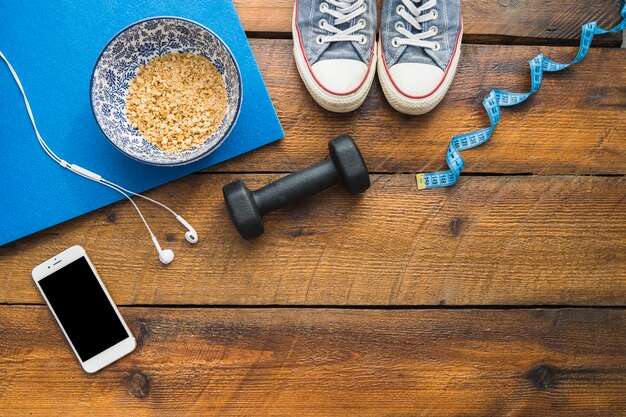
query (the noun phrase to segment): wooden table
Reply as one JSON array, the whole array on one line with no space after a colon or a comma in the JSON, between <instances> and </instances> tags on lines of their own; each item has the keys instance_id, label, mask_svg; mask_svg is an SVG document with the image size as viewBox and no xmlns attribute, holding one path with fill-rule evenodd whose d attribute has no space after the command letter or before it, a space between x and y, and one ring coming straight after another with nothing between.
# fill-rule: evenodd
<instances>
[{"instance_id":1,"label":"wooden table","mask_svg":"<svg viewBox=\"0 0 626 417\"><path fill-rule=\"evenodd\" d=\"M241 0L236 4L286 134L285 140L147 193L182 213L200 232L201 242L190 248L177 225L159 211L146 209L159 238L176 252L176 261L164 269L128 201L118 203L0 248L0 415L177 416L187 415L312 416L625 416L626 408L626 50L620 49L621 35L599 37L586 61L562 73L547 75L540 93L523 105L504 110L503 120L490 142L465 154L467 165L457 187L417 193L412 172L442 169L450 136L488 125L480 102L491 87L527 92L530 84L527 61L540 51L561 62L574 57L580 24L596 18L605 28L618 23L618 1L466 0L463 55L455 82L439 108L424 117L407 117L390 109L377 82L361 109L346 115L326 113L312 101L299 80L291 52L290 27L292 0ZM85 246L138 339L138 350L96 375L82 372L30 279L31 267L73 244ZM328 139L346 131L356 138L372 172L372 188L360 199L335 189L266 217L267 233L255 242L242 241L227 218L221 194L223 184L241 176L253 188L324 158Z\"/></svg>"}]
</instances>

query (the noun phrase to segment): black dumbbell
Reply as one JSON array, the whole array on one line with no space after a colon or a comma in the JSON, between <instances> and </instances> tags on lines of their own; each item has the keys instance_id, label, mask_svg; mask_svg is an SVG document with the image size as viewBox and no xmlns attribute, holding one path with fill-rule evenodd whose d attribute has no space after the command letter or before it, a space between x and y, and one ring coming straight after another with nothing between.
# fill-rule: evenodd
<instances>
[{"instance_id":1,"label":"black dumbbell","mask_svg":"<svg viewBox=\"0 0 626 417\"><path fill-rule=\"evenodd\" d=\"M252 193L240 179L227 184L223 188L224 197L231 219L239 232L244 238L248 239L260 236L264 232L263 216L269 212L324 190L339 182L352 194L362 193L369 188L370 184L369 174L361 153L352 138L347 135L342 135L329 142L330 158L305 169L288 175Z\"/></svg>"}]
</instances>

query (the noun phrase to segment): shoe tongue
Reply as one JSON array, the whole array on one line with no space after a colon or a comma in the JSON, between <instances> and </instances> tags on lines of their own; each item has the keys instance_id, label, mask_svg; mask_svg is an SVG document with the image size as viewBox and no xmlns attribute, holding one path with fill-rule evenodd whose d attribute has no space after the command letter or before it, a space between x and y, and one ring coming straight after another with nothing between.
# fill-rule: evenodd
<instances>
[{"instance_id":1,"label":"shoe tongue","mask_svg":"<svg viewBox=\"0 0 626 417\"><path fill-rule=\"evenodd\" d=\"M400 57L398 58L397 63L416 63L434 65L440 67L438 61L435 57L436 52L429 48L425 48L408 45L406 45L401 53ZM411 32L416 34L417 30L412 28ZM428 27L424 27L423 31L424 30L428 30ZM445 68L441 68L441 69L445 71Z\"/></svg>"},{"instance_id":2,"label":"shoe tongue","mask_svg":"<svg viewBox=\"0 0 626 417\"><path fill-rule=\"evenodd\" d=\"M320 59L320 60L335 59L348 59L361 61L362 59L357 49L354 41L337 41L333 42L329 42ZM357 23L355 19L338 25L336 25L337 29L344 31ZM333 36L329 32L327 36Z\"/></svg>"},{"instance_id":3,"label":"shoe tongue","mask_svg":"<svg viewBox=\"0 0 626 417\"><path fill-rule=\"evenodd\" d=\"M436 65L436 63L433 59L424 48L407 45L402 52L396 63L420 63L425 64Z\"/></svg>"},{"instance_id":4,"label":"shoe tongue","mask_svg":"<svg viewBox=\"0 0 626 417\"><path fill-rule=\"evenodd\" d=\"M335 59L348 59L361 61L361 58L355 47L354 43L351 41L340 41L336 42L330 42L324 52L320 58L320 60Z\"/></svg>"}]
</instances>

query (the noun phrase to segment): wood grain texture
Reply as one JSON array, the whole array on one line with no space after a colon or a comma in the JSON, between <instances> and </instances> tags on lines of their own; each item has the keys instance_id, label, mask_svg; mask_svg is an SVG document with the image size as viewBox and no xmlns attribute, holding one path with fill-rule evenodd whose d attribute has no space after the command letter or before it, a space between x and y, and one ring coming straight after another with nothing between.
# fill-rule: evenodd
<instances>
[{"instance_id":1,"label":"wood grain texture","mask_svg":"<svg viewBox=\"0 0 626 417\"><path fill-rule=\"evenodd\" d=\"M527 61L541 52L558 61L568 62L576 55L576 48L465 45L455 81L442 103L432 113L417 117L402 115L388 105L377 81L361 109L348 114L336 114L325 111L313 101L301 81L293 61L290 41L252 39L251 44L286 134L285 139L213 168L225 172L281 172L297 170L327 157L327 142L340 133L351 133L360 146L372 172L410 172L446 169L445 157L450 138L455 135L487 126L489 122L481 102L491 88L496 87L511 91L527 91L531 88ZM626 130L626 49L592 49L587 58L578 65L558 74L547 74L541 90L525 104L503 110L503 119L490 141L478 148L463 153L466 160L465 172L558 174L626 174L626 142L623 134Z\"/></svg>"},{"instance_id":2,"label":"wood grain texture","mask_svg":"<svg viewBox=\"0 0 626 417\"><path fill-rule=\"evenodd\" d=\"M555 0L463 0L464 29L464 42L532 43L547 42L554 44L576 42L580 37L581 25L595 19L602 26L608 28L615 26L619 22L620 0L600 0L589 2L570 0L561 1ZM295 0L276 0L270 3L259 0L235 0L235 5L246 32L291 36L291 22ZM619 34L610 34L597 39L597 44L618 46L622 43ZM379 11L383 1L378 0Z\"/></svg>"},{"instance_id":3,"label":"wood grain texture","mask_svg":"<svg viewBox=\"0 0 626 417\"><path fill-rule=\"evenodd\" d=\"M626 313L622 310L473 310L457 311L411 310L398 311L303 309L187 309L125 308L121 310L140 342L136 352L97 374L83 373L45 307L1 307L0 312L0 414L15 416L104 416L121 415L144 416L364 416L542 416L621 417L626 406L626 348L622 340L626 330Z\"/></svg>"},{"instance_id":4,"label":"wood grain texture","mask_svg":"<svg viewBox=\"0 0 626 417\"><path fill-rule=\"evenodd\" d=\"M561 74L547 75L541 91L526 104L504 111L503 120L489 144L464 153L467 173L538 174L554 176L463 176L455 188L416 193L413 175L391 173L442 169L450 136L487 125L480 102L492 86L517 92L529 90L528 59L541 52L558 61L570 61L577 49L553 46L576 44L582 23L595 19L606 28L618 22L618 0L583 2L571 0L465 0L465 43L553 44L549 47L464 45L459 71L449 94L435 111L423 117L406 117L389 108L376 81L364 106L346 116L325 112L312 101L297 75L288 39L251 39L251 45L287 134L285 139L200 174L189 176L148 193L183 214L198 230L201 242L190 247L177 222L151 207L145 211L163 246L175 250L175 262L163 268L129 202L118 203L0 248L0 416L280 416L439 417L538 416L605 417L626 415L626 312L625 308L447 309L444 305L467 306L571 305L626 306L626 88L626 50L594 48L585 61ZM39 304L43 303L29 275L33 266L73 244L84 245L116 301L121 309L138 340L137 351L95 375L83 373L47 309ZM354 135L374 174L372 190L358 198L335 189L266 216L266 233L259 241L246 242L237 235L225 212L221 186L240 176L253 189L326 157L326 141L343 132ZM277 38L288 38L293 0L234 0L248 34ZM321 306L440 306L426 309L325 308ZM620 34L599 37L594 45L620 45ZM610 174L614 177L570 176L566 174Z\"/></svg>"},{"instance_id":5,"label":"wood grain texture","mask_svg":"<svg viewBox=\"0 0 626 417\"><path fill-rule=\"evenodd\" d=\"M0 303L38 303L42 302L29 276L32 267L73 244L84 245L118 304L335 305L520 305L548 304L589 305L624 305L626 301L626 177L463 177L455 188L417 193L413 175L374 175L372 188L360 198L336 188L265 217L266 233L257 241L243 241L229 221L220 188L238 175L199 175L187 177L149 193L178 211L197 229L201 241L192 247L184 240L182 228L171 218L153 209L145 210L163 247L174 249L176 260L166 267L161 265L141 223L128 203L120 203L47 230L0 249ZM279 176L258 174L241 176L254 191Z\"/></svg>"}]
</instances>

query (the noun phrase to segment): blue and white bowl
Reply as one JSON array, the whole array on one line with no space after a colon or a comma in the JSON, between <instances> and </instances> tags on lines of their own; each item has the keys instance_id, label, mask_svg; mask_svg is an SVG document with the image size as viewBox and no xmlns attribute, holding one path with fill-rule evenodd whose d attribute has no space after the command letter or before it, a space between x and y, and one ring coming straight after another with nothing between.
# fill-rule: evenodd
<instances>
[{"instance_id":1,"label":"blue and white bowl","mask_svg":"<svg viewBox=\"0 0 626 417\"><path fill-rule=\"evenodd\" d=\"M186 19L174 17L156 17L137 22L125 28L109 41L99 56L92 74L90 91L92 111L98 124L105 135L114 146L125 154L139 161L159 166L178 166L196 161L208 155L219 147L229 134L237 119L240 111L242 98L242 84L240 70L230 50L216 34L207 28L197 23ZM225 81L227 93L227 111L219 129L202 144L189 150L170 154L149 143L137 130L131 127L125 112L126 98L130 81L137 75L139 68L154 58L169 53L191 53L201 55L213 63Z\"/></svg>"}]
</instances>

